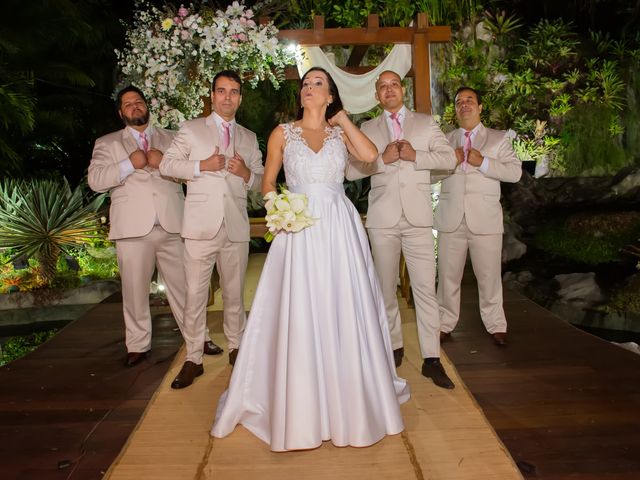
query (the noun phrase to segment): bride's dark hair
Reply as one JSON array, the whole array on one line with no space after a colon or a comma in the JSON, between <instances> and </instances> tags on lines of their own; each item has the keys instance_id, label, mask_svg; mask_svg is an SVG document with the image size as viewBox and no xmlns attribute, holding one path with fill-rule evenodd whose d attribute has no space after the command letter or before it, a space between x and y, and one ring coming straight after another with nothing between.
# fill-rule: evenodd
<instances>
[{"instance_id":1,"label":"bride's dark hair","mask_svg":"<svg viewBox=\"0 0 640 480\"><path fill-rule=\"evenodd\" d=\"M320 67L312 67L304 74L300 81L300 87L297 96L298 112L296 120L302 119L303 113L303 106L302 108L300 93L302 89L302 85L306 77L310 72L317 71L323 72L326 76L328 80L329 93L333 98L333 100L326 110L325 117L327 121L338 112L344 108L339 94L337 86L329 73L324 69Z\"/></svg>"}]
</instances>

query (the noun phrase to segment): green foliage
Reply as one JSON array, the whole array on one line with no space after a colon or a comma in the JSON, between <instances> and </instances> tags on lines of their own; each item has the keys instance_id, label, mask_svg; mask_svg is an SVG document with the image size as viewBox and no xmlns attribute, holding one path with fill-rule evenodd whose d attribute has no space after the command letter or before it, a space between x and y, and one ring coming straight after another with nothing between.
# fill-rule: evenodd
<instances>
[{"instance_id":1,"label":"green foliage","mask_svg":"<svg viewBox=\"0 0 640 480\"><path fill-rule=\"evenodd\" d=\"M563 151L562 164L555 165L555 169L561 169L569 175L595 175L614 174L627 164L626 154L620 143L620 135L612 136L610 130L611 123L617 119L612 107L608 107L601 104L583 104L578 106L566 117L562 131L562 141Z\"/></svg>"},{"instance_id":2,"label":"green foliage","mask_svg":"<svg viewBox=\"0 0 640 480\"><path fill-rule=\"evenodd\" d=\"M13 250L14 258L21 256L38 258L42 275L49 284L55 275L58 256L61 251L68 253L70 248L101 238L99 220L95 214L105 198L104 194L90 198L84 195L82 188L78 186L72 191L66 180L42 180L20 181L6 179L0 183L0 248L9 248Z\"/></svg>"},{"instance_id":3,"label":"green foliage","mask_svg":"<svg viewBox=\"0 0 640 480\"><path fill-rule=\"evenodd\" d=\"M606 308L610 311L614 311L622 313L629 313L637 315L640 315L640 275L636 274L629 279L625 284L615 289L608 302Z\"/></svg>"},{"instance_id":4,"label":"green foliage","mask_svg":"<svg viewBox=\"0 0 640 480\"><path fill-rule=\"evenodd\" d=\"M542 225L534 239L534 246L549 253L575 261L594 265L622 260L621 249L636 238L640 232L640 215L632 213L583 214L567 218L555 218Z\"/></svg>"},{"instance_id":5,"label":"green foliage","mask_svg":"<svg viewBox=\"0 0 640 480\"><path fill-rule=\"evenodd\" d=\"M636 92L640 95L640 81L637 76L640 54L635 54L640 37L635 40L636 49L628 42L615 42L596 34L592 35L591 44L583 43L573 31L573 25L562 20L542 20L525 32L521 32L521 22L503 11L496 13L484 12L478 25L470 24L454 32L454 40L441 56L445 65L441 81L445 94L452 95L461 84L473 87L483 93L482 121L488 126L501 129L515 129L518 135L514 145L518 157L524 160L548 160L553 174L568 175L610 174L631 163L640 151L640 117L638 113ZM446 123L455 124L455 111L451 102L445 106L443 118Z\"/></svg>"},{"instance_id":6,"label":"green foliage","mask_svg":"<svg viewBox=\"0 0 640 480\"><path fill-rule=\"evenodd\" d=\"M6 341L4 345L0 346L0 366L4 365L26 355L51 338L57 333L58 329L52 329L50 330L33 333L28 335L12 337Z\"/></svg>"},{"instance_id":7,"label":"green foliage","mask_svg":"<svg viewBox=\"0 0 640 480\"><path fill-rule=\"evenodd\" d=\"M89 70L104 68L104 51L112 59L109 42L104 41L104 29L91 23L89 10L99 10L99 6L86 6L72 0L56 0L29 2L6 0L2 5L12 13L12 21L4 24L0 33L0 173L4 175L16 175L33 172L32 159L39 158L42 148L52 152L56 160L63 158L68 162L68 152L64 147L71 145L76 148L83 143L78 137L95 135L79 111L102 102L89 94L95 86L96 76ZM46 167L52 168L51 156L48 156ZM113 68L108 66L110 82Z\"/></svg>"},{"instance_id":8,"label":"green foliage","mask_svg":"<svg viewBox=\"0 0 640 480\"><path fill-rule=\"evenodd\" d=\"M87 244L70 250L70 255L77 260L80 267L78 274L89 277L99 279L105 279L116 278L119 274L116 251L114 246L110 242L102 241L95 245Z\"/></svg>"},{"instance_id":9,"label":"green foliage","mask_svg":"<svg viewBox=\"0 0 640 480\"><path fill-rule=\"evenodd\" d=\"M378 3L374 0L342 0L341 2L333 5L331 18L339 25L345 27L361 27L365 25L368 14L375 12Z\"/></svg>"}]
</instances>

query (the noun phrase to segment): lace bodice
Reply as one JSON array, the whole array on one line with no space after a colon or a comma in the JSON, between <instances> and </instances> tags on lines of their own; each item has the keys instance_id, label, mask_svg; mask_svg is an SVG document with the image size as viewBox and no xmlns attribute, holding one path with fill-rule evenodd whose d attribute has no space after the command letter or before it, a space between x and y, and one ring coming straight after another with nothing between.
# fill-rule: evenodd
<instances>
[{"instance_id":1,"label":"lace bodice","mask_svg":"<svg viewBox=\"0 0 640 480\"><path fill-rule=\"evenodd\" d=\"M347 149L341 135L341 127L329 127L325 130L327 134L321 149L316 153L308 146L306 141L301 135L303 130L290 123L282 125L285 135L285 144L283 161L287 185L292 186L313 183L342 183L344 179L344 172L347 160Z\"/></svg>"}]
</instances>

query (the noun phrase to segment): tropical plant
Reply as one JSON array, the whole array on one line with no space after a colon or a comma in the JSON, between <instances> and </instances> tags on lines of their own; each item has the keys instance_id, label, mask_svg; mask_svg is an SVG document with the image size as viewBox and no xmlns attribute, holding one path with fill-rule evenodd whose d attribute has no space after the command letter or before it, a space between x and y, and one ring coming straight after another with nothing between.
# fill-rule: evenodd
<instances>
[{"instance_id":1,"label":"tropical plant","mask_svg":"<svg viewBox=\"0 0 640 480\"><path fill-rule=\"evenodd\" d=\"M27 181L7 179L0 183L0 248L12 248L13 258L34 256L40 264L42 275L46 282L50 283L55 276L57 260L60 252L70 253L71 248L101 237L101 224L96 213L104 200L105 194L98 195L90 198L83 193L83 188L79 186L72 190L66 180L33 180Z\"/></svg>"},{"instance_id":2,"label":"tropical plant","mask_svg":"<svg viewBox=\"0 0 640 480\"><path fill-rule=\"evenodd\" d=\"M54 329L43 331L21 336L11 337L0 348L0 366L7 364L29 353L34 350L43 343L50 339L56 334L59 329Z\"/></svg>"},{"instance_id":3,"label":"tropical plant","mask_svg":"<svg viewBox=\"0 0 640 480\"><path fill-rule=\"evenodd\" d=\"M6 0L2 6L11 13L12 21L4 23L0 33L0 174L5 175L20 175L26 171L33 172L36 159L40 160L44 152L48 152L47 165L49 169L63 157L68 165L68 145L78 149L86 143L78 138L92 133L81 111L102 102L90 94L96 82L91 68L105 68L100 56L104 38L102 30L91 24L89 10L93 9L72 0L59 0L23 2L16 0Z\"/></svg>"}]
</instances>

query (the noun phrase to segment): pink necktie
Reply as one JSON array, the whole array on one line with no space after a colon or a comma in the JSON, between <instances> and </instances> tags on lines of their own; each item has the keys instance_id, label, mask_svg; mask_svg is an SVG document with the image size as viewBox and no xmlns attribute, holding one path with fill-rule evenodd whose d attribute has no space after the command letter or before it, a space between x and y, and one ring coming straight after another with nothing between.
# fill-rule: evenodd
<instances>
[{"instance_id":1,"label":"pink necktie","mask_svg":"<svg viewBox=\"0 0 640 480\"><path fill-rule=\"evenodd\" d=\"M230 144L230 124L227 122L222 121L223 133L223 151L227 150Z\"/></svg>"},{"instance_id":2,"label":"pink necktie","mask_svg":"<svg viewBox=\"0 0 640 480\"><path fill-rule=\"evenodd\" d=\"M399 116L398 113L393 112L395 113L391 113L390 117L392 121L393 130L394 134L394 140L399 140L402 135L402 128L399 120Z\"/></svg>"},{"instance_id":3,"label":"pink necktie","mask_svg":"<svg viewBox=\"0 0 640 480\"><path fill-rule=\"evenodd\" d=\"M149 149L149 144L147 136L143 131L141 134L140 132L140 139L143 151L146 153Z\"/></svg>"},{"instance_id":4,"label":"pink necktie","mask_svg":"<svg viewBox=\"0 0 640 480\"><path fill-rule=\"evenodd\" d=\"M472 132L468 131L465 131L464 136L465 134L465 139L463 149L464 155L464 159L462 163L461 164L461 168L465 171L466 171L469 164L468 163L468 156L470 151L472 147L471 142L471 136Z\"/></svg>"}]
</instances>

